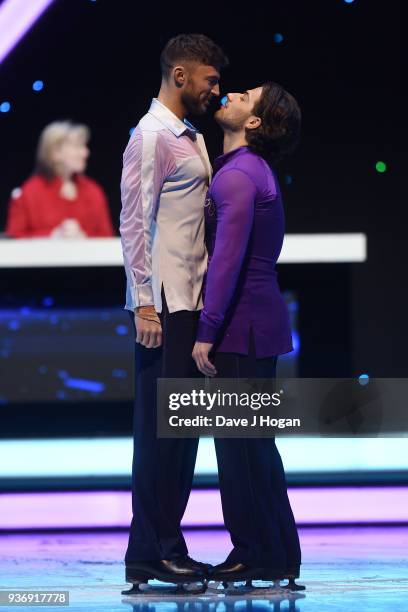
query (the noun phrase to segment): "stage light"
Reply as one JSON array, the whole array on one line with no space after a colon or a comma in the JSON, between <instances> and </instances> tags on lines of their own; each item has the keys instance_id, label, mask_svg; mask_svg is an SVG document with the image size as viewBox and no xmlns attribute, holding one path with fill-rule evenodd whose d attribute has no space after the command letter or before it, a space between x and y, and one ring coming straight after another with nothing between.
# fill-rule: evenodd
<instances>
[{"instance_id":1,"label":"stage light","mask_svg":"<svg viewBox=\"0 0 408 612\"><path fill-rule=\"evenodd\" d=\"M284 177L285 184L287 185L291 185L293 182L293 177L291 175L287 174Z\"/></svg>"},{"instance_id":2,"label":"stage light","mask_svg":"<svg viewBox=\"0 0 408 612\"><path fill-rule=\"evenodd\" d=\"M106 387L104 383L99 381L96 381L81 379L68 378L64 380L65 386L69 388L74 389L86 391L96 393L100 393L104 391Z\"/></svg>"},{"instance_id":3,"label":"stage light","mask_svg":"<svg viewBox=\"0 0 408 612\"><path fill-rule=\"evenodd\" d=\"M39 18L46 9L51 5L54 0L5 0L0 7L0 64L4 59Z\"/></svg>"},{"instance_id":4,"label":"stage light","mask_svg":"<svg viewBox=\"0 0 408 612\"><path fill-rule=\"evenodd\" d=\"M280 43L282 42L284 38L282 34L278 33L275 33L273 37L274 42L279 44Z\"/></svg>"},{"instance_id":5,"label":"stage light","mask_svg":"<svg viewBox=\"0 0 408 612\"><path fill-rule=\"evenodd\" d=\"M5 113L9 112L11 108L11 104L7 101L6 101L0 104L0 112Z\"/></svg>"},{"instance_id":6,"label":"stage light","mask_svg":"<svg viewBox=\"0 0 408 612\"><path fill-rule=\"evenodd\" d=\"M44 88L44 84L43 81L39 80L37 80L33 83L32 88L33 90L37 92L42 90Z\"/></svg>"},{"instance_id":7,"label":"stage light","mask_svg":"<svg viewBox=\"0 0 408 612\"><path fill-rule=\"evenodd\" d=\"M293 356L293 354L297 354L299 352L300 348L300 338L298 333L294 330L292 332L292 338L293 350L292 352L287 355L289 355Z\"/></svg>"},{"instance_id":8,"label":"stage light","mask_svg":"<svg viewBox=\"0 0 408 612\"><path fill-rule=\"evenodd\" d=\"M48 297L44 297L44 298L42 301L43 306L50 307L54 305L54 300L52 297L46 296Z\"/></svg>"},{"instance_id":9,"label":"stage light","mask_svg":"<svg viewBox=\"0 0 408 612\"><path fill-rule=\"evenodd\" d=\"M359 384L362 386L364 386L368 384L369 382L369 375L367 374L361 374L359 377Z\"/></svg>"},{"instance_id":10,"label":"stage light","mask_svg":"<svg viewBox=\"0 0 408 612\"><path fill-rule=\"evenodd\" d=\"M387 168L387 166L385 162L379 161L376 164L376 168L377 172L382 173L386 172Z\"/></svg>"},{"instance_id":11,"label":"stage light","mask_svg":"<svg viewBox=\"0 0 408 612\"><path fill-rule=\"evenodd\" d=\"M112 377L117 378L123 379L127 378L127 374L126 370L125 370L117 368L113 370L112 371Z\"/></svg>"},{"instance_id":12,"label":"stage light","mask_svg":"<svg viewBox=\"0 0 408 612\"><path fill-rule=\"evenodd\" d=\"M129 136L131 136L133 133L135 129L135 127L131 127L133 128L130 128L129 132Z\"/></svg>"},{"instance_id":13,"label":"stage light","mask_svg":"<svg viewBox=\"0 0 408 612\"><path fill-rule=\"evenodd\" d=\"M354 0L344 0L345 3L350 4L354 2Z\"/></svg>"},{"instance_id":14,"label":"stage light","mask_svg":"<svg viewBox=\"0 0 408 612\"><path fill-rule=\"evenodd\" d=\"M127 335L129 331L128 327L124 325L118 325L115 330L118 335Z\"/></svg>"},{"instance_id":15,"label":"stage light","mask_svg":"<svg viewBox=\"0 0 408 612\"><path fill-rule=\"evenodd\" d=\"M4 530L27 529L53 529L128 528L131 520L131 492L116 490L88 491L21 492L4 492L0 497L0 528ZM304 486L289 488L288 494L298 525L338 525L406 523L408 518L408 487L404 486L377 487L373 486L355 487L350 486L334 487L323 486L310 488ZM220 527L224 525L220 495L217 489L192 490L182 522L183 527ZM254 605L263 601L255 601L250 608L256 610L273 609ZM224 612L223 602L216 602L216 612ZM238 611L242 606L234 605L233 610ZM66 462L70 461L72 457L66 456ZM170 607L166 601L166 609L175 609ZM185 606L176 609L192 609ZM158 607L146 608L157 611Z\"/></svg>"},{"instance_id":16,"label":"stage light","mask_svg":"<svg viewBox=\"0 0 408 612\"><path fill-rule=\"evenodd\" d=\"M0 440L0 478L72 477L85 476L91 477L130 476L132 463L133 441L131 437L100 438L26 439ZM278 436L276 444L283 459L287 473L334 473L370 471L374 474L408 470L408 440L404 438L342 438L288 437ZM197 475L217 474L217 465L213 439L201 437L195 471ZM54 457L51 463L49 457Z\"/></svg>"}]
</instances>

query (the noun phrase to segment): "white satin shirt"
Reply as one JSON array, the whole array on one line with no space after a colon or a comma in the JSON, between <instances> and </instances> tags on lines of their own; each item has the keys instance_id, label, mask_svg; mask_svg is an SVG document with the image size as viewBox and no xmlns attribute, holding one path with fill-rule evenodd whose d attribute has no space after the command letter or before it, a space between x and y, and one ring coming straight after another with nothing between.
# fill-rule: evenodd
<instances>
[{"instance_id":1,"label":"white satin shirt","mask_svg":"<svg viewBox=\"0 0 408 612\"><path fill-rule=\"evenodd\" d=\"M207 255L204 243L204 205L211 174L211 168L203 137L188 121L182 121L157 99L153 99L150 109L134 130L124 153L121 186L122 208L120 219L120 230L127 281L126 302L125 308L133 311L137 306L154 305L157 312L162 310L161 289L163 285L169 312L202 309L202 282L207 263Z\"/></svg>"}]
</instances>

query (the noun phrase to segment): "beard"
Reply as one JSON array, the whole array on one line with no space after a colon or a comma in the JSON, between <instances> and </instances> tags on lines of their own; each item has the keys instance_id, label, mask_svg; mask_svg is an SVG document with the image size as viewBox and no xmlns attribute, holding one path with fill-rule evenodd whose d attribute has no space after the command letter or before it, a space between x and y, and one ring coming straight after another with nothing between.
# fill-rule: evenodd
<instances>
[{"instance_id":1,"label":"beard","mask_svg":"<svg viewBox=\"0 0 408 612\"><path fill-rule=\"evenodd\" d=\"M183 104L187 110L188 114L199 115L206 113L210 105L206 103L211 99L207 97L203 97L196 93L193 89L189 89L182 92L181 97Z\"/></svg>"},{"instance_id":2,"label":"beard","mask_svg":"<svg viewBox=\"0 0 408 612\"><path fill-rule=\"evenodd\" d=\"M233 132L241 130L244 122L243 120L234 119L230 118L226 112L221 108L215 113L214 118L218 125L225 131Z\"/></svg>"}]
</instances>

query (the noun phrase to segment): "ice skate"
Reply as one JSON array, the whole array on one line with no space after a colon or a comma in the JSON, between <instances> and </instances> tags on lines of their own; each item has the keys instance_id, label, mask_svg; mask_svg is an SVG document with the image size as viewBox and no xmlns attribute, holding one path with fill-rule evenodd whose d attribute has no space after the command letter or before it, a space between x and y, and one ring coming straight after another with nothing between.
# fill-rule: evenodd
<instances>
[{"instance_id":1,"label":"ice skate","mask_svg":"<svg viewBox=\"0 0 408 612\"><path fill-rule=\"evenodd\" d=\"M126 581L133 585L131 589L122 591L122 595L130 596L147 595L161 595L165 594L180 595L188 594L193 595L201 594L205 592L207 588L207 565L196 562L187 557L170 560L164 560L153 562L143 562L126 565ZM167 584L149 585L150 580Z\"/></svg>"},{"instance_id":2,"label":"ice skate","mask_svg":"<svg viewBox=\"0 0 408 612\"><path fill-rule=\"evenodd\" d=\"M305 585L298 584L295 580L299 578L300 572L300 568L292 568L287 570L284 575L284 579L288 580L287 584L282 586L282 588L292 591L299 591L307 589Z\"/></svg>"},{"instance_id":3,"label":"ice skate","mask_svg":"<svg viewBox=\"0 0 408 612\"><path fill-rule=\"evenodd\" d=\"M270 592L276 592L280 590L280 581L283 577L283 573L275 570L267 570L264 568L252 567L239 563L233 563L225 562L214 567L209 576L209 580L215 581L215 584L211 586L211 590L219 590L221 585L223 587L225 594L234 595L240 595L267 591ZM261 585L254 585L252 581L261 581Z\"/></svg>"}]
</instances>

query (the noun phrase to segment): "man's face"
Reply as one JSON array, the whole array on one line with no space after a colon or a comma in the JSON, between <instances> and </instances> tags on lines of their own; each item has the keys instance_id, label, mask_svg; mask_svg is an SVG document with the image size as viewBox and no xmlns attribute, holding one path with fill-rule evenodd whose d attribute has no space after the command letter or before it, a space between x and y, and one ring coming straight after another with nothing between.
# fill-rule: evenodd
<instances>
[{"instance_id":1,"label":"man's face","mask_svg":"<svg viewBox=\"0 0 408 612\"><path fill-rule=\"evenodd\" d=\"M208 109L212 100L220 95L219 84L220 74L216 68L194 62L189 62L186 66L186 83L181 92L181 98L188 112L196 115L204 114Z\"/></svg>"},{"instance_id":2,"label":"man's face","mask_svg":"<svg viewBox=\"0 0 408 612\"><path fill-rule=\"evenodd\" d=\"M221 127L225 127L233 131L240 131L245 127L248 121L253 115L253 108L260 98L262 93L262 87L257 87L257 88L246 91L242 93L228 93L226 103L215 114L215 118Z\"/></svg>"}]
</instances>

